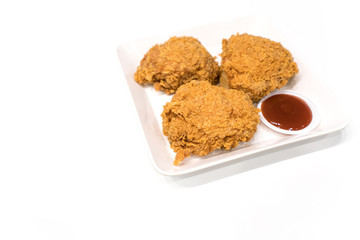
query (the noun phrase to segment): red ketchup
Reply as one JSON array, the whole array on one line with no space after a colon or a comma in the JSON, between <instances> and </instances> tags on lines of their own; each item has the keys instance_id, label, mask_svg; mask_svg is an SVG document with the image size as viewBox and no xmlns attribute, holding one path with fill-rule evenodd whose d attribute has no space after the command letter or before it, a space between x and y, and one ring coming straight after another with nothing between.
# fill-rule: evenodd
<instances>
[{"instance_id":1,"label":"red ketchup","mask_svg":"<svg viewBox=\"0 0 360 240\"><path fill-rule=\"evenodd\" d=\"M305 101L298 97L292 95L286 94L278 94L270 97L263 101L261 105L261 111L263 116L268 122L277 127L286 130L295 131L303 129L307 127L311 123L312 119L312 112L310 108Z\"/></svg>"}]
</instances>

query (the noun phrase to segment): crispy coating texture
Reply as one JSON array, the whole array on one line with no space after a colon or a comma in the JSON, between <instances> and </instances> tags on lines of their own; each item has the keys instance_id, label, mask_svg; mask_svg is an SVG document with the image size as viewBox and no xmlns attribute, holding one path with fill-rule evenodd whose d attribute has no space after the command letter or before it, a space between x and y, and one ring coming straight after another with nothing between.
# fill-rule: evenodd
<instances>
[{"instance_id":1,"label":"crispy coating texture","mask_svg":"<svg viewBox=\"0 0 360 240\"><path fill-rule=\"evenodd\" d=\"M169 40L162 44L153 46L144 56L135 74L135 81L141 84L153 84L156 90L161 90L168 94L174 93L178 88L180 86L193 80L208 81L213 84L218 83L220 75L220 68L215 59L196 38L190 37L171 37Z\"/></svg>"},{"instance_id":2,"label":"crispy coating texture","mask_svg":"<svg viewBox=\"0 0 360 240\"><path fill-rule=\"evenodd\" d=\"M242 90L248 94L252 100L256 102L274 90L285 86L290 79L299 71L297 65L293 60L292 54L279 43L262 37L254 36L247 34L236 34L227 39L223 39L222 44L223 51L221 54L222 59L221 64L222 74L220 80L220 85L229 88Z\"/></svg>"},{"instance_id":3,"label":"crispy coating texture","mask_svg":"<svg viewBox=\"0 0 360 240\"><path fill-rule=\"evenodd\" d=\"M173 150L177 153L175 158L174 165L179 165L183 159L191 154L202 156L206 155L216 149L223 149L228 150L237 146L240 141L249 141L253 136L256 131L259 120L258 110L253 104L248 95L241 91L228 89L212 85L208 82L204 81L193 81L180 87L175 94L170 102L165 105L162 114L163 135L167 136Z\"/></svg>"}]
</instances>

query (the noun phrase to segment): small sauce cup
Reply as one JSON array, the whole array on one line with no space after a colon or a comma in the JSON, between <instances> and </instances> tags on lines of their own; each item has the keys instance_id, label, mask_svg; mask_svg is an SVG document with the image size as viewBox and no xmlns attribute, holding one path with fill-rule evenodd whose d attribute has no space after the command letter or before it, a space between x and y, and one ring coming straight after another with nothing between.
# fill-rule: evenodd
<instances>
[{"instance_id":1,"label":"small sauce cup","mask_svg":"<svg viewBox=\"0 0 360 240\"><path fill-rule=\"evenodd\" d=\"M258 102L257 106L261 111L259 115L262 122L271 129L277 132L290 135L307 133L317 127L320 121L319 116L314 104L309 99L295 91L289 90L277 90L265 97Z\"/></svg>"}]
</instances>

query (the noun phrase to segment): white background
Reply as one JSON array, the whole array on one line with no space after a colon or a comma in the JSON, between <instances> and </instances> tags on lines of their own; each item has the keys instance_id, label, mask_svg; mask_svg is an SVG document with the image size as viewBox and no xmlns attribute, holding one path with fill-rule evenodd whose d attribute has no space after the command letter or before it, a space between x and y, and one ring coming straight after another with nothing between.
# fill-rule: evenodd
<instances>
[{"instance_id":1,"label":"white background","mask_svg":"<svg viewBox=\"0 0 360 240\"><path fill-rule=\"evenodd\" d=\"M128 1L1 1L0 6L0 239L248 239L360 239L359 109L359 26L358 8L355 1L223 1ZM268 151L244 162L240 161L184 177L166 177L157 173L151 165L135 109L116 54L116 48L121 42L161 34L165 34L205 24L237 18L244 16L265 16L296 46L303 60L326 84L349 112L350 124L343 130L316 140L275 151Z\"/></svg>"}]
</instances>

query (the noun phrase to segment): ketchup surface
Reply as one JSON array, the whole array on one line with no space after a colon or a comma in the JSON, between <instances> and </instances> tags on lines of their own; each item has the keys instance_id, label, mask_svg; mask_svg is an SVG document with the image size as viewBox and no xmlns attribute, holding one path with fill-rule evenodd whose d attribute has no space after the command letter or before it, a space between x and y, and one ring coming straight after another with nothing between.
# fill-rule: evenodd
<instances>
[{"instance_id":1,"label":"ketchup surface","mask_svg":"<svg viewBox=\"0 0 360 240\"><path fill-rule=\"evenodd\" d=\"M312 112L310 108L305 101L296 96L285 94L278 94L270 97L262 102L261 107L261 111L265 119L270 123L275 126L285 130L295 131L303 129L311 123L312 119Z\"/></svg>"}]
</instances>

